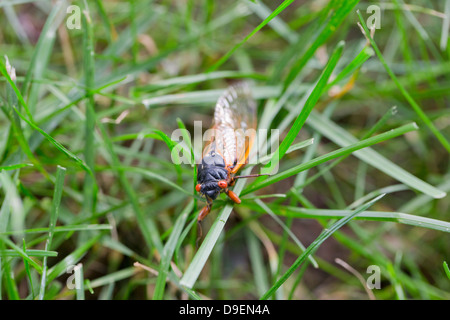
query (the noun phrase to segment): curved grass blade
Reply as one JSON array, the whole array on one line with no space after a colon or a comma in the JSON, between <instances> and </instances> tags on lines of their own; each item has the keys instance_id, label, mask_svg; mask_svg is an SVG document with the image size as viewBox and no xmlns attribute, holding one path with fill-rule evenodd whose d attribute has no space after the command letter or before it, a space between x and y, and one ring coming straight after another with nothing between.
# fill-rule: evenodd
<instances>
[{"instance_id":1,"label":"curved grass blade","mask_svg":"<svg viewBox=\"0 0 450 320\"><path fill-rule=\"evenodd\" d=\"M314 41L308 48L302 57L294 63L284 83L284 91L297 77L297 76L303 68L310 60L318 48L324 44L336 30L343 21L356 5L360 0L351 0L341 1L331 1L328 3L328 7L331 13L329 18L326 24L322 27Z\"/></svg>"},{"instance_id":2,"label":"curved grass blade","mask_svg":"<svg viewBox=\"0 0 450 320\"><path fill-rule=\"evenodd\" d=\"M289 169L269 177L262 181L251 185L242 192L243 195L250 193L299 173L300 172L309 169L327 161L343 156L378 143L398 136L410 131L419 129L415 123L411 123L400 127L375 136L358 142L346 147L338 149L334 151L318 157Z\"/></svg>"},{"instance_id":3,"label":"curved grass blade","mask_svg":"<svg viewBox=\"0 0 450 320\"><path fill-rule=\"evenodd\" d=\"M6 237L1 235L0 236L0 241L1 241L15 251L18 256L22 257L22 259L28 263L40 273L42 272L42 267L36 262L32 259L30 257L27 253L28 251L26 252L12 241Z\"/></svg>"},{"instance_id":4,"label":"curved grass blade","mask_svg":"<svg viewBox=\"0 0 450 320\"><path fill-rule=\"evenodd\" d=\"M259 199L255 200L255 202L268 214L279 224L297 245L302 251L305 251L305 247L290 229L285 225L283 221L280 220L272 210L272 209L267 206L264 202ZM309 258L311 261L314 267L318 267L317 261L311 256Z\"/></svg>"},{"instance_id":5,"label":"curved grass blade","mask_svg":"<svg viewBox=\"0 0 450 320\"><path fill-rule=\"evenodd\" d=\"M446 193L434 187L411 174L391 161L381 155L371 148L368 148L354 153L354 156L376 168L395 179L410 187L433 197L434 198L441 198L445 197ZM335 143L342 147L346 147L359 141L355 137L332 121L322 116L313 110L313 111L308 119L308 124L313 128Z\"/></svg>"},{"instance_id":6,"label":"curved grass blade","mask_svg":"<svg viewBox=\"0 0 450 320\"><path fill-rule=\"evenodd\" d=\"M45 246L45 251L50 251L54 233L59 213L59 209L64 185L64 181L66 169L58 165L57 170L54 192L50 217L49 228L49 232L47 240ZM43 263L43 268L41 281L41 285L39 295L39 300L44 300L47 272L47 256L44 256Z\"/></svg>"},{"instance_id":7,"label":"curved grass blade","mask_svg":"<svg viewBox=\"0 0 450 320\"><path fill-rule=\"evenodd\" d=\"M185 208L181 214L180 214L175 223L166 245L164 247L161 257L161 261L155 287L153 298L155 300L161 300L164 295L165 286L171 260L177 244L179 238L182 232L187 219L192 210L194 202L192 200Z\"/></svg>"},{"instance_id":8,"label":"curved grass blade","mask_svg":"<svg viewBox=\"0 0 450 320\"><path fill-rule=\"evenodd\" d=\"M372 200L366 204L360 207L350 214L341 219L335 223L329 228L324 230L316 239L297 259L287 271L261 298L262 300L266 300L276 292L276 291L292 274L306 259L310 255L317 250L320 245L336 231L346 224L352 219L360 213L367 209L384 196L384 194Z\"/></svg>"},{"instance_id":9,"label":"curved grass blade","mask_svg":"<svg viewBox=\"0 0 450 320\"><path fill-rule=\"evenodd\" d=\"M317 83L308 98L291 128L282 142L278 149L273 155L268 164L262 168L261 173L264 174L270 174L273 170L273 163L278 164L281 159L285 154L291 145L306 121L310 113L322 94L323 91L330 77L342 54L344 46L344 42L342 40L336 47ZM264 179L264 177L256 179L255 183Z\"/></svg>"},{"instance_id":10,"label":"curved grass blade","mask_svg":"<svg viewBox=\"0 0 450 320\"><path fill-rule=\"evenodd\" d=\"M450 270L448 265L446 261L444 261L443 264L444 269L446 274L450 281Z\"/></svg>"},{"instance_id":11,"label":"curved grass blade","mask_svg":"<svg viewBox=\"0 0 450 320\"><path fill-rule=\"evenodd\" d=\"M72 252L61 261L48 270L46 284L47 285L52 281L67 271L69 267L75 266L80 260L94 244L96 244L103 235L101 232L81 245Z\"/></svg>"},{"instance_id":12,"label":"curved grass blade","mask_svg":"<svg viewBox=\"0 0 450 320\"><path fill-rule=\"evenodd\" d=\"M240 47L245 43L255 34L274 18L290 5L295 0L285 0L265 19L254 29L241 41L232 48L221 58L212 66L207 71L210 72L215 70L228 60L231 55Z\"/></svg>"},{"instance_id":13,"label":"curved grass blade","mask_svg":"<svg viewBox=\"0 0 450 320\"><path fill-rule=\"evenodd\" d=\"M359 214L355 219L375 221L384 221L401 223L417 227L421 227L444 232L450 233L450 222L419 216L401 212L366 211ZM353 212L352 210L318 209L311 209L287 206L269 206L279 215L297 218L329 219L335 219L347 216Z\"/></svg>"},{"instance_id":14,"label":"curved grass blade","mask_svg":"<svg viewBox=\"0 0 450 320\"><path fill-rule=\"evenodd\" d=\"M356 10L361 24L364 30L366 38L369 40L379 59L382 64L391 78L397 86L399 90L420 118L435 136L450 154L450 143L436 127L419 105L418 105L408 92L399 81L394 73L388 65L385 60L383 56L375 42L371 36L366 24L359 10Z\"/></svg>"},{"instance_id":15,"label":"curved grass blade","mask_svg":"<svg viewBox=\"0 0 450 320\"><path fill-rule=\"evenodd\" d=\"M5 171L18 169L21 168L29 166L33 166L33 164L26 163L22 163L20 164L11 165L5 166L0 166L0 171L5 170Z\"/></svg>"},{"instance_id":16,"label":"curved grass blade","mask_svg":"<svg viewBox=\"0 0 450 320\"><path fill-rule=\"evenodd\" d=\"M75 161L82 169L91 175L93 175L93 174L89 167L85 164L83 160L82 160L67 149L60 143L40 128L33 122L22 115L16 107L13 107L14 111L18 114L21 119L23 120L30 126L37 131L42 135L52 144L59 150L62 152L71 159Z\"/></svg>"}]
</instances>

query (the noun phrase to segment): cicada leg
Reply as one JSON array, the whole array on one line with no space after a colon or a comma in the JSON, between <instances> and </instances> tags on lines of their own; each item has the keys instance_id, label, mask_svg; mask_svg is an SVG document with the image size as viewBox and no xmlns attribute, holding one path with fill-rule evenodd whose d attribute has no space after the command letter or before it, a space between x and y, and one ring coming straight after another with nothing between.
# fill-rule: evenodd
<instances>
[{"instance_id":1,"label":"cicada leg","mask_svg":"<svg viewBox=\"0 0 450 320\"><path fill-rule=\"evenodd\" d=\"M196 242L196 246L198 249L198 244L200 240L202 237L202 228L201 223L204 218L210 213L212 204L208 202L207 204L200 212L197 219L198 231Z\"/></svg>"},{"instance_id":2,"label":"cicada leg","mask_svg":"<svg viewBox=\"0 0 450 320\"><path fill-rule=\"evenodd\" d=\"M240 198L232 191L227 189L226 191L225 191L227 195L231 200L237 204L240 204L241 202Z\"/></svg>"},{"instance_id":3,"label":"cicada leg","mask_svg":"<svg viewBox=\"0 0 450 320\"><path fill-rule=\"evenodd\" d=\"M198 222L200 222L210 213L211 209L211 204L208 203L200 212L198 216Z\"/></svg>"}]
</instances>

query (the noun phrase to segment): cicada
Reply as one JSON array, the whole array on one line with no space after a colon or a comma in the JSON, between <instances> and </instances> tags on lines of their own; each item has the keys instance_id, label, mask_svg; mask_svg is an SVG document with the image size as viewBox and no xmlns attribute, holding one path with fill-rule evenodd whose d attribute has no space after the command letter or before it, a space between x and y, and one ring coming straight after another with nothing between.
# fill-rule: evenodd
<instances>
[{"instance_id":1,"label":"cicada","mask_svg":"<svg viewBox=\"0 0 450 320\"><path fill-rule=\"evenodd\" d=\"M259 176L259 175L236 176L236 173L246 164L256 137L256 103L253 99L248 84L244 82L240 82L231 86L221 95L216 104L214 115L213 124L210 130L210 136L207 140L202 155L201 163L198 166L196 191L206 199L207 204L200 212L198 216L198 221L201 221L210 213L213 201L223 192L236 204L242 203L239 197L230 189L235 183L238 178L245 178Z\"/></svg>"}]
</instances>

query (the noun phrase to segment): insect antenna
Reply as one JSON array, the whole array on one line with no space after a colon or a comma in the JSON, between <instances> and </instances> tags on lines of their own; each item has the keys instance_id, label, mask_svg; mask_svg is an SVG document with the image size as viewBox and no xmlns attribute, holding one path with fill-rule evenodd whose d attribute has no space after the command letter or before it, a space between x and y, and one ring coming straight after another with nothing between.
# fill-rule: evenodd
<instances>
[{"instance_id":1,"label":"insect antenna","mask_svg":"<svg viewBox=\"0 0 450 320\"><path fill-rule=\"evenodd\" d=\"M234 179L245 178L250 178L262 176L271 176L271 174L253 174L249 175L235 176L234 175Z\"/></svg>"}]
</instances>

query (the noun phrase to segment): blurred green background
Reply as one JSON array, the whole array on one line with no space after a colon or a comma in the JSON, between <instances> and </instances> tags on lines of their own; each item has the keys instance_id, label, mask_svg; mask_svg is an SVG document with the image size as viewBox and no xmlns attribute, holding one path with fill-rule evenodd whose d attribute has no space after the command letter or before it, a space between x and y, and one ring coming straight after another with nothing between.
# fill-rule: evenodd
<instances>
[{"instance_id":1,"label":"blurred green background","mask_svg":"<svg viewBox=\"0 0 450 320\"><path fill-rule=\"evenodd\" d=\"M444 261L449 262L450 192L450 78L449 45L450 1L258 1L175 0L171 1L47 1L9 0L0 2L0 53L2 58L0 84L0 293L2 299L295 299L450 299L450 272ZM242 197L242 204L228 210L226 198L219 199L202 226L202 248L197 247L196 216L204 204L195 193L195 166L172 164L171 153L178 141L170 140L173 130L185 127L192 135L194 121L202 121L204 130L211 124L215 101L228 85L239 78L251 81L260 120L266 127L281 130L281 140L292 137L299 149L286 154L280 162L281 172L377 134L415 122L419 128L373 146L374 153L362 153L362 158L345 151L342 157L314 165ZM331 227L376 196L387 194L336 232ZM357 9L365 23L380 23L373 36L376 50L361 31ZM329 237L300 264L295 262L308 246L331 229ZM379 289L365 290L369 266L379 267ZM307 120L300 131L289 131L299 114ZM15 79L10 75L5 55L17 74ZM226 222L223 233L218 226L223 215ZM309 98L313 112L303 109ZM82 267L75 278L74 265Z\"/></svg>"}]
</instances>

